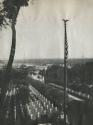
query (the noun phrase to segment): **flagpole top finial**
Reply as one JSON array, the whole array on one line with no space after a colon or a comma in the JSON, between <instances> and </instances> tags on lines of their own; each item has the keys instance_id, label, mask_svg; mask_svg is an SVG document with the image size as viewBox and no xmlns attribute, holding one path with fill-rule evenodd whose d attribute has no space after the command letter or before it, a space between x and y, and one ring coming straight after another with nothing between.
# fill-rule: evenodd
<instances>
[{"instance_id":1,"label":"flagpole top finial","mask_svg":"<svg viewBox=\"0 0 93 125\"><path fill-rule=\"evenodd\" d=\"M70 20L64 19L63 20L64 22L68 22Z\"/></svg>"}]
</instances>

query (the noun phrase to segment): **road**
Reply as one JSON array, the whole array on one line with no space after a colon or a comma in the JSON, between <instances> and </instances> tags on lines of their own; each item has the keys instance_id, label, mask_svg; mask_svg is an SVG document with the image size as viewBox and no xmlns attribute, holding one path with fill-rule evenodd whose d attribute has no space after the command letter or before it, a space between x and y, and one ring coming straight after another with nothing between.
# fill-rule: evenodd
<instances>
[{"instance_id":1,"label":"road","mask_svg":"<svg viewBox=\"0 0 93 125\"><path fill-rule=\"evenodd\" d=\"M73 94L72 95L70 91L72 91L68 88L67 87L67 92L69 99L68 97L69 101L75 100L79 101L83 101L85 100L81 98L76 96ZM63 92L64 91L64 87L57 85L53 83L49 83L49 85L58 89L62 91Z\"/></svg>"}]
</instances>

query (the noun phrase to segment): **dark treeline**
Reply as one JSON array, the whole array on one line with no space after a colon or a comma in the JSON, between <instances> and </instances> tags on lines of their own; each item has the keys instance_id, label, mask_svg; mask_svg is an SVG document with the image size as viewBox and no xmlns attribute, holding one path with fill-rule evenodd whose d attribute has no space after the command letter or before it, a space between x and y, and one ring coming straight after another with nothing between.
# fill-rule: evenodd
<instances>
[{"instance_id":1,"label":"dark treeline","mask_svg":"<svg viewBox=\"0 0 93 125\"><path fill-rule=\"evenodd\" d=\"M87 94L91 94L93 87L92 88L93 82L93 62L87 62L84 64L77 64L72 66L68 66L67 70L68 80L68 87L74 90L79 91L80 91ZM53 65L49 67L48 67L44 76L45 76L45 83L54 83L64 86L64 67L59 65Z\"/></svg>"},{"instance_id":2,"label":"dark treeline","mask_svg":"<svg viewBox=\"0 0 93 125\"><path fill-rule=\"evenodd\" d=\"M92 84L93 78L93 62L88 62L84 64L77 64L71 67L70 65L70 67L68 66L67 70L68 80L68 84L73 83L79 83L83 84L83 83L91 85L89 84ZM46 70L45 77L45 81L46 83L51 82L57 83L59 82L60 84L64 82L64 67L62 66L57 65L53 65L47 68L49 69Z\"/></svg>"}]
</instances>

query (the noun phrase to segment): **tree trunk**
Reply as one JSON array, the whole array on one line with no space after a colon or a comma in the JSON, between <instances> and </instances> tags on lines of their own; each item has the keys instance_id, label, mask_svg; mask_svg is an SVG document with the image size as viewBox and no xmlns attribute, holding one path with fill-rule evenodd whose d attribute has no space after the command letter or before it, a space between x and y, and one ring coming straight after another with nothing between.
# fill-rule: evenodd
<instances>
[{"instance_id":1,"label":"tree trunk","mask_svg":"<svg viewBox=\"0 0 93 125\"><path fill-rule=\"evenodd\" d=\"M1 92L1 104L3 107L4 97L5 99L5 94L9 86L9 83L11 79L12 63L13 64L15 54L16 44L16 34L15 23L13 22L11 26L12 34L12 42L11 49L8 62L6 68L4 78L2 85Z\"/></svg>"},{"instance_id":2,"label":"tree trunk","mask_svg":"<svg viewBox=\"0 0 93 125\"><path fill-rule=\"evenodd\" d=\"M15 23L13 22L11 27L12 31L12 42L10 54L8 62L6 69L6 74L5 76L6 82L4 83L8 84L11 78L12 65L14 60L15 53L16 45L16 34Z\"/></svg>"}]
</instances>

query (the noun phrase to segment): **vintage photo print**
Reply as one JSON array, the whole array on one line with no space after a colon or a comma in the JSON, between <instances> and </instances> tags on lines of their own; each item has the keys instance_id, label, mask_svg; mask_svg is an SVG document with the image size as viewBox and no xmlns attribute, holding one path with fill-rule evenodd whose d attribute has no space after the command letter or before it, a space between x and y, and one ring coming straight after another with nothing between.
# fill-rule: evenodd
<instances>
[{"instance_id":1,"label":"vintage photo print","mask_svg":"<svg viewBox=\"0 0 93 125\"><path fill-rule=\"evenodd\" d=\"M93 125L93 0L0 0L0 125Z\"/></svg>"}]
</instances>

